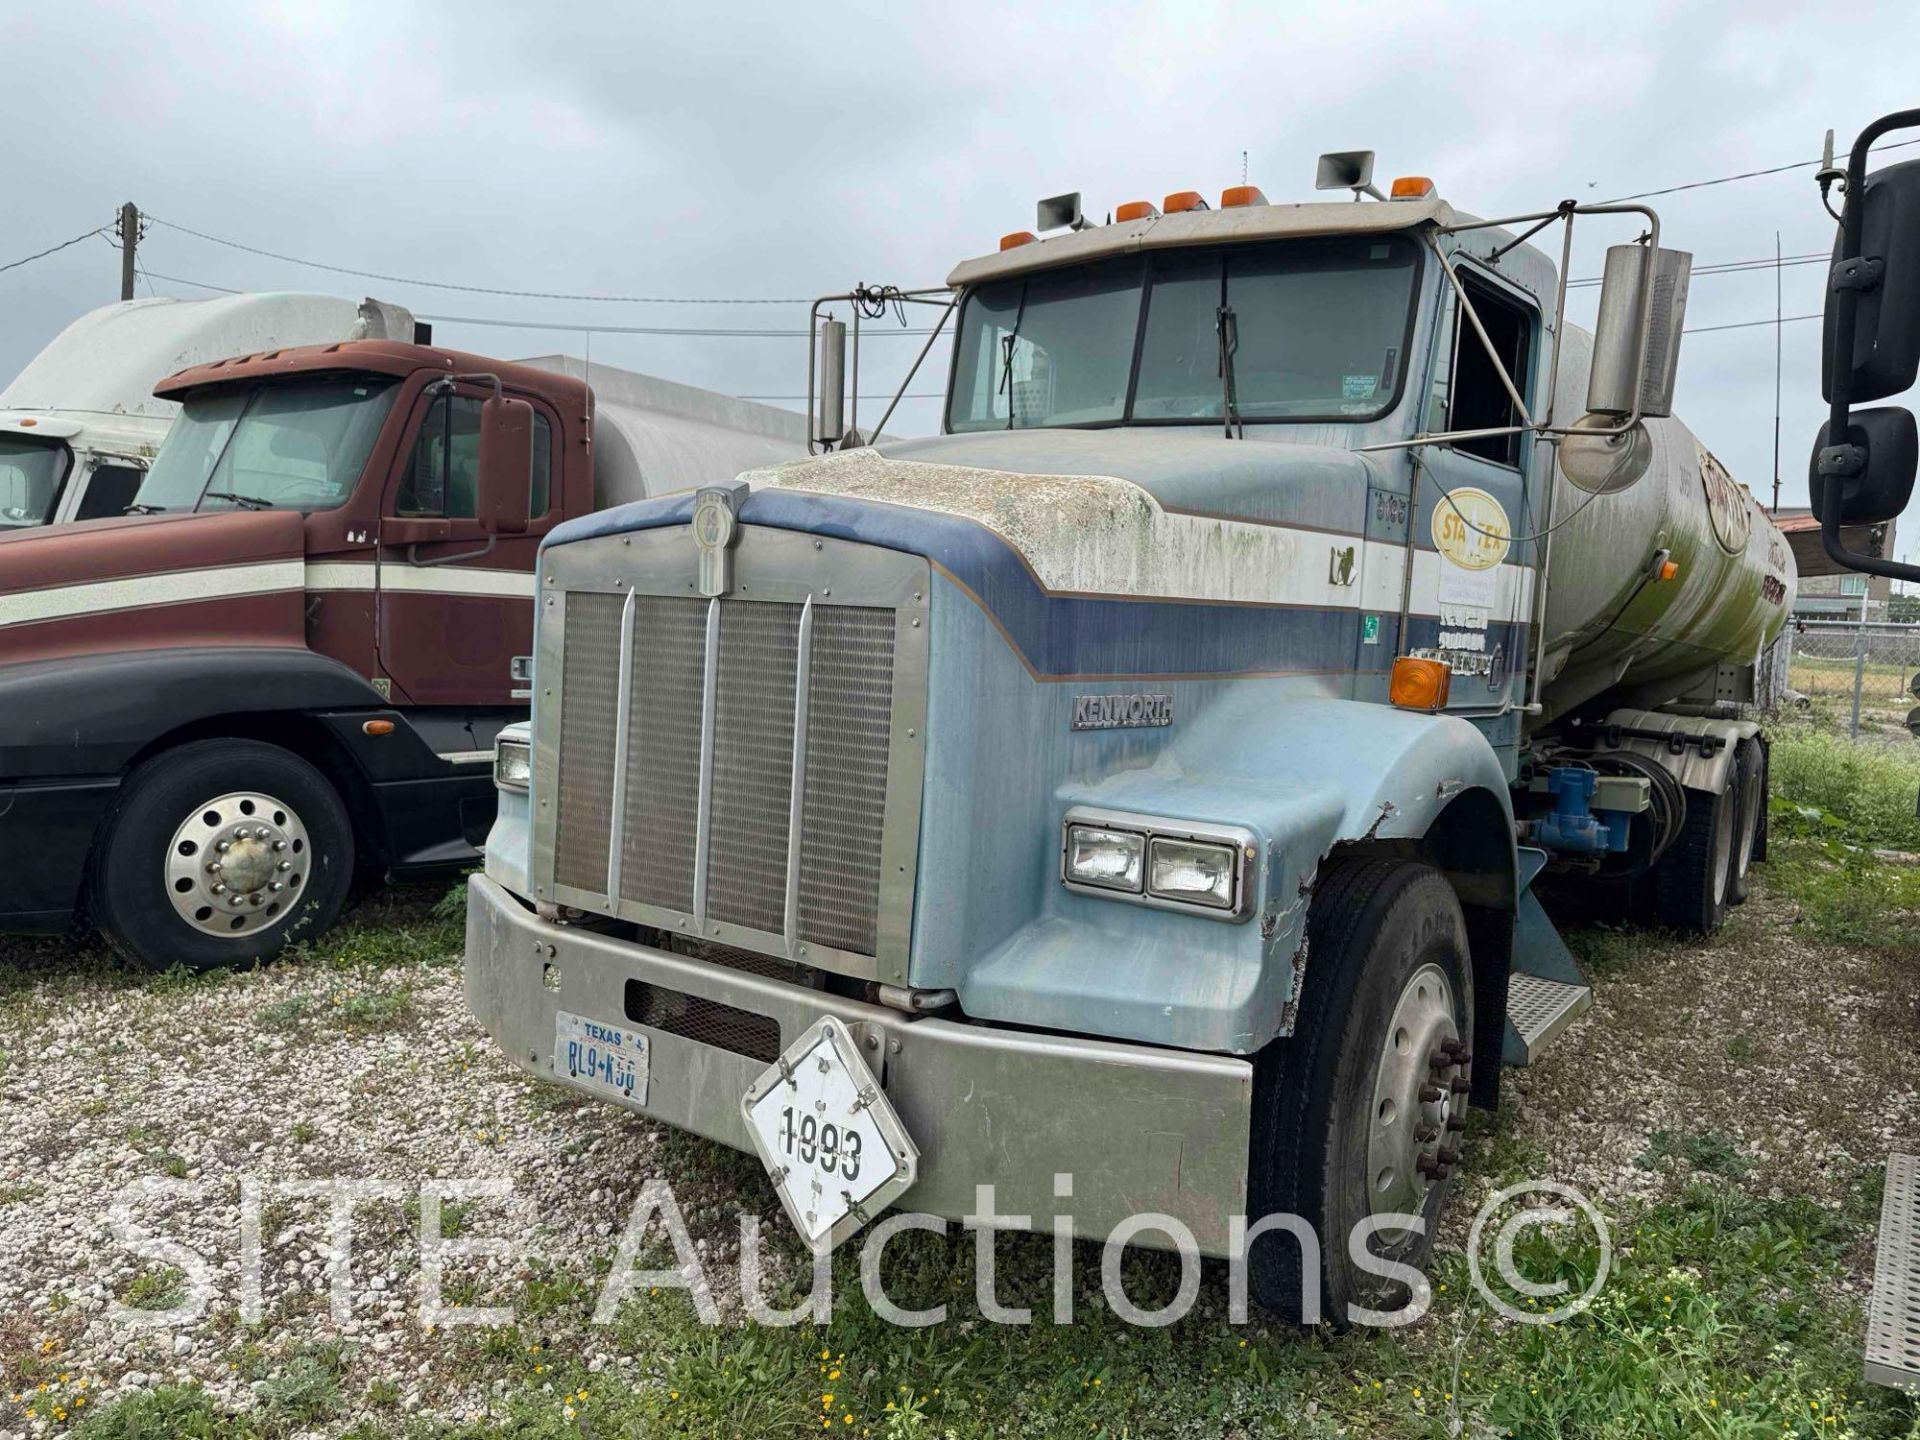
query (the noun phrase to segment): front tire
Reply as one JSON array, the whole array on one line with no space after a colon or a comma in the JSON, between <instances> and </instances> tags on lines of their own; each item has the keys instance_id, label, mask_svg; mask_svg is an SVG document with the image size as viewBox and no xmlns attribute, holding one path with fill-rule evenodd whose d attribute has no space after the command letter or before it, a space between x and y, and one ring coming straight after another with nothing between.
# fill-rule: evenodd
<instances>
[{"instance_id":1,"label":"front tire","mask_svg":"<svg viewBox=\"0 0 1920 1440\"><path fill-rule=\"evenodd\" d=\"M1381 1260L1421 1267L1449 1190L1467 1099L1474 1000L1465 922L1453 890L1434 868L1413 862L1376 860L1340 862L1322 873L1311 904L1305 989L1292 1036L1272 1042L1256 1059L1249 1179L1249 1225L1270 1214L1297 1214L1319 1236L1321 1313L1343 1327L1355 1305L1387 1311L1402 1303L1405 1289L1354 1263L1348 1241L1361 1222L1389 1214L1417 1214L1420 1225L1378 1230L1367 1248ZM1296 1325L1320 1319L1304 1306L1302 1251L1294 1237L1271 1233L1253 1242L1248 1259L1249 1290L1262 1307Z\"/></svg>"},{"instance_id":2,"label":"front tire","mask_svg":"<svg viewBox=\"0 0 1920 1440\"><path fill-rule=\"evenodd\" d=\"M92 919L116 951L156 971L180 964L197 971L252 964L329 928L345 904L354 861L353 832L345 807L327 778L307 761L277 746L249 740L219 739L188 743L148 759L127 778L95 853L89 890Z\"/></svg>"}]
</instances>

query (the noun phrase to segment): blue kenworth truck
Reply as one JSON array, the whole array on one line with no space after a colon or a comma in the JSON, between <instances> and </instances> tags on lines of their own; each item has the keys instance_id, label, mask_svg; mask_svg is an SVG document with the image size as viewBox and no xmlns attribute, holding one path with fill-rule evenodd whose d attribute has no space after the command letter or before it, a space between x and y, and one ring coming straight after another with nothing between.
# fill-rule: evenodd
<instances>
[{"instance_id":1,"label":"blue kenworth truck","mask_svg":"<svg viewBox=\"0 0 1920 1440\"><path fill-rule=\"evenodd\" d=\"M1767 737L1750 715L1757 666L1793 603L1794 561L1768 516L1671 413L1690 257L1666 247L1647 207L1574 205L1487 222L1457 212L1417 176L1374 187L1369 153L1324 158L1329 203L1271 204L1252 186L1125 205L1092 224L1069 195L934 291L862 290L816 304L812 458L566 523L541 547L531 721L498 741L499 818L471 886L464 976L470 1008L526 1070L761 1157L807 1243L825 1249L891 1205L957 1220L990 1182L1001 1218L1044 1231L1064 1212L1090 1237L1146 1211L1170 1223L1140 1242L1234 1256L1262 1216L1299 1216L1320 1244L1266 1232L1246 1254L1253 1298L1282 1316L1311 1318L1316 1292L1336 1322L1391 1295L1383 1262L1420 1263L1462 1156L1465 1106L1496 1104L1502 1064L1528 1064L1591 996L1538 897L1541 888L1699 934L1716 929L1766 848ZM844 391L858 396L858 327L911 305L954 340L941 433L907 441L841 424ZM1594 331L1566 322L1564 271L1575 228L1640 235L1610 248Z\"/></svg>"}]
</instances>

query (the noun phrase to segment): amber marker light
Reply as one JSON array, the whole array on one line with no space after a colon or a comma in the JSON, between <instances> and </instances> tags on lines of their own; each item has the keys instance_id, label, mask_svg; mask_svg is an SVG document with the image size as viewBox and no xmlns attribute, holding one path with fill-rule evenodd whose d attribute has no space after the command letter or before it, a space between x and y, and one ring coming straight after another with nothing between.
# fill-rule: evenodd
<instances>
[{"instance_id":1,"label":"amber marker light","mask_svg":"<svg viewBox=\"0 0 1920 1440\"><path fill-rule=\"evenodd\" d=\"M393 733L395 726L394 721L383 719L371 719L363 722L362 729L364 734L371 737L381 737Z\"/></svg>"},{"instance_id":2,"label":"amber marker light","mask_svg":"<svg viewBox=\"0 0 1920 1440\"><path fill-rule=\"evenodd\" d=\"M1680 570L1679 564L1671 559L1662 563L1659 569L1657 579L1661 582L1668 582L1676 578Z\"/></svg>"},{"instance_id":3,"label":"amber marker light","mask_svg":"<svg viewBox=\"0 0 1920 1440\"><path fill-rule=\"evenodd\" d=\"M1119 223L1156 218L1160 217L1160 210L1149 201L1134 201L1121 204L1115 209L1115 222Z\"/></svg>"},{"instance_id":4,"label":"amber marker light","mask_svg":"<svg viewBox=\"0 0 1920 1440\"><path fill-rule=\"evenodd\" d=\"M1254 206L1263 206L1268 203L1263 193L1258 187L1250 185L1239 185L1223 190L1220 201L1221 209Z\"/></svg>"},{"instance_id":5,"label":"amber marker light","mask_svg":"<svg viewBox=\"0 0 1920 1440\"><path fill-rule=\"evenodd\" d=\"M1005 251L1035 242L1037 237L1031 231L1019 231L1006 234L1000 239L999 250Z\"/></svg>"},{"instance_id":6,"label":"amber marker light","mask_svg":"<svg viewBox=\"0 0 1920 1440\"><path fill-rule=\"evenodd\" d=\"M1165 199L1163 207L1165 213L1169 215L1205 210L1209 208L1205 199L1198 191L1190 190L1169 194Z\"/></svg>"},{"instance_id":7,"label":"amber marker light","mask_svg":"<svg viewBox=\"0 0 1920 1440\"><path fill-rule=\"evenodd\" d=\"M1428 712L1438 711L1446 705L1450 689L1451 667L1445 662L1431 659L1403 656L1394 661L1390 678L1389 696L1391 703L1397 707Z\"/></svg>"},{"instance_id":8,"label":"amber marker light","mask_svg":"<svg viewBox=\"0 0 1920 1440\"><path fill-rule=\"evenodd\" d=\"M1398 177L1391 183L1390 198L1394 200L1415 200L1427 198L1434 194L1435 188L1434 183L1430 178L1421 176Z\"/></svg>"}]
</instances>

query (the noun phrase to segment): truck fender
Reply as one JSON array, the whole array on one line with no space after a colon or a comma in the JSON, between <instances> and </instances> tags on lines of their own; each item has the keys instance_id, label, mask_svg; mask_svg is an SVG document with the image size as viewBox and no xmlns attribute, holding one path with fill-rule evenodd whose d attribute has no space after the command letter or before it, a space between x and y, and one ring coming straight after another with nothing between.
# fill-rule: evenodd
<instances>
[{"instance_id":1,"label":"truck fender","mask_svg":"<svg viewBox=\"0 0 1920 1440\"><path fill-rule=\"evenodd\" d=\"M1364 846L1426 859L1449 875L1466 904L1510 920L1518 892L1510 785L1495 751L1478 729L1463 719L1326 696L1274 702L1253 687L1234 687L1180 728L1151 766L1117 773L1090 785L1063 787L1060 798L1072 805L1246 826L1262 844L1264 881L1255 918L1262 948L1263 989L1272 987L1273 1004L1254 1007L1271 1018L1269 1033L1251 1037L1255 1045L1291 1031L1307 966L1307 914L1316 877L1327 859L1343 848Z\"/></svg>"},{"instance_id":2,"label":"truck fender","mask_svg":"<svg viewBox=\"0 0 1920 1440\"><path fill-rule=\"evenodd\" d=\"M0 774L10 778L106 776L116 774L158 738L222 715L360 707L384 710L387 704L365 679L335 660L296 647L194 647L79 656L0 667Z\"/></svg>"},{"instance_id":3,"label":"truck fender","mask_svg":"<svg viewBox=\"0 0 1920 1440\"><path fill-rule=\"evenodd\" d=\"M1758 735L1762 727L1755 721L1653 712L1622 708L1609 713L1603 725L1657 733L1674 739L1657 739L1644 736L1621 736L1616 748L1636 753L1663 766L1685 787L1714 794L1724 793L1730 783L1735 752L1740 742ZM1684 742L1709 737L1723 741L1711 755L1704 755L1698 745Z\"/></svg>"}]
</instances>

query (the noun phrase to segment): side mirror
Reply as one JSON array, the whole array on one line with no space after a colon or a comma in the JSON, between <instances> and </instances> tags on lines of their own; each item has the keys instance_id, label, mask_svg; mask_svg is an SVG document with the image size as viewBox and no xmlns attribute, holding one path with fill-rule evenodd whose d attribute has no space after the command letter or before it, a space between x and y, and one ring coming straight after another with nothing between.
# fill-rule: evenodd
<instances>
[{"instance_id":1,"label":"side mirror","mask_svg":"<svg viewBox=\"0 0 1920 1440\"><path fill-rule=\"evenodd\" d=\"M1691 253L1662 248L1652 253L1648 275L1649 251L1644 245L1630 244L1608 247L1595 332L1587 405L1590 413L1623 417L1637 410L1642 417L1671 416L1692 262ZM1644 363L1641 340L1643 311L1646 316Z\"/></svg>"},{"instance_id":2,"label":"side mirror","mask_svg":"<svg viewBox=\"0 0 1920 1440\"><path fill-rule=\"evenodd\" d=\"M1859 254L1850 260L1844 255L1845 233L1836 242L1824 321L1822 395L1831 403L1836 360L1838 308L1833 299L1843 290L1857 291L1848 403L1882 399L1910 388L1920 374L1920 161L1909 161L1874 172L1845 203L1850 213L1858 206L1861 224Z\"/></svg>"},{"instance_id":3,"label":"side mirror","mask_svg":"<svg viewBox=\"0 0 1920 1440\"><path fill-rule=\"evenodd\" d=\"M515 535L525 533L529 524L533 452L534 412L529 402L496 394L482 403L479 432L479 453L476 481L476 515L483 529L490 535Z\"/></svg>"},{"instance_id":4,"label":"side mirror","mask_svg":"<svg viewBox=\"0 0 1920 1440\"><path fill-rule=\"evenodd\" d=\"M1840 526L1880 524L1901 514L1909 503L1920 464L1920 432L1912 413L1896 406L1851 412L1845 446L1832 447L1830 440L1831 421L1820 428L1809 470L1810 504L1815 516L1825 525L1830 511L1837 511ZM1849 448L1858 456L1858 473L1823 473L1823 462L1833 453L1845 455Z\"/></svg>"}]
</instances>

